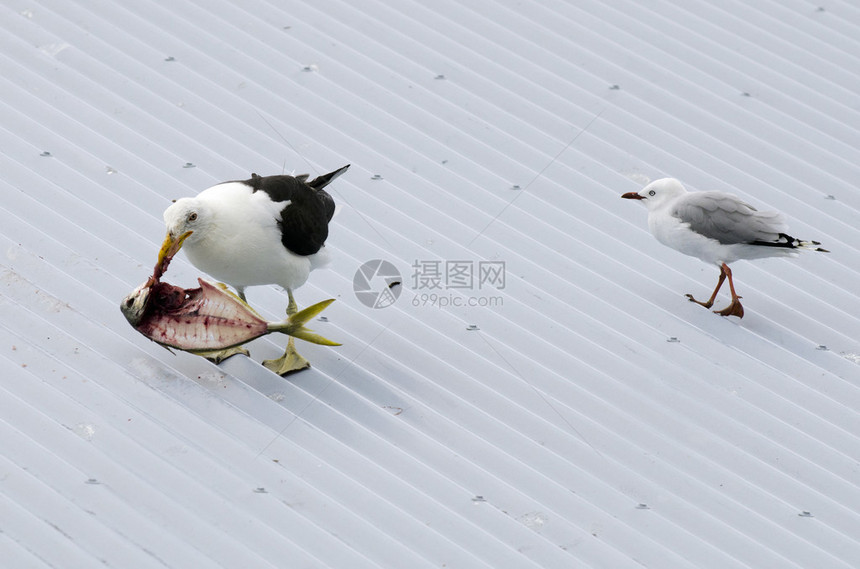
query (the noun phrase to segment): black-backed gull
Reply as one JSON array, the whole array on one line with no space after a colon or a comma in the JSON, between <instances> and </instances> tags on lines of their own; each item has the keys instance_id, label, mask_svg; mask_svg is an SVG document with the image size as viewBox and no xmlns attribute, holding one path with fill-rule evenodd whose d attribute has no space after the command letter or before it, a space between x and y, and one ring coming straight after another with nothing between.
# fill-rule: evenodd
<instances>
[{"instance_id":1,"label":"black-backed gull","mask_svg":"<svg viewBox=\"0 0 860 569\"><path fill-rule=\"evenodd\" d=\"M162 250L169 249L175 240L187 234L182 248L193 265L209 275L234 287L241 298L245 300L245 289L250 286L276 284L287 290L289 301L286 314L291 315L298 311L292 292L305 283L311 270L325 264L329 260L325 242L328 236L328 225L335 211L335 202L323 188L348 169L349 165L309 181L307 175L251 176L249 180L224 182L204 190L196 196L179 199L164 211L167 234ZM296 351L291 337L286 350L280 359L263 361L266 367L281 375L310 366ZM236 353L248 353L242 349L235 349L217 354L214 359L218 361Z\"/></svg>"}]
</instances>

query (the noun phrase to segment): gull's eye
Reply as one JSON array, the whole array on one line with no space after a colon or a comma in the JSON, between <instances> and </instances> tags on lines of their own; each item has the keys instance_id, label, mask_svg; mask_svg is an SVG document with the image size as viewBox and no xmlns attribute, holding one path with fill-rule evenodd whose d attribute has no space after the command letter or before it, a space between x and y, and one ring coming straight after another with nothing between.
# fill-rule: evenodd
<instances>
[{"instance_id":1,"label":"gull's eye","mask_svg":"<svg viewBox=\"0 0 860 569\"><path fill-rule=\"evenodd\" d=\"M127 298L125 303L126 307L130 307L133 305L134 301L132 298Z\"/></svg>"},{"instance_id":2,"label":"gull's eye","mask_svg":"<svg viewBox=\"0 0 860 569\"><path fill-rule=\"evenodd\" d=\"M649 195L653 197L654 195L655 197L656 192L654 190L650 190L652 191L649 191Z\"/></svg>"},{"instance_id":3,"label":"gull's eye","mask_svg":"<svg viewBox=\"0 0 860 569\"><path fill-rule=\"evenodd\" d=\"M195 212L193 212L188 215L187 220L189 222L193 222L197 220L198 218L198 214Z\"/></svg>"}]
</instances>

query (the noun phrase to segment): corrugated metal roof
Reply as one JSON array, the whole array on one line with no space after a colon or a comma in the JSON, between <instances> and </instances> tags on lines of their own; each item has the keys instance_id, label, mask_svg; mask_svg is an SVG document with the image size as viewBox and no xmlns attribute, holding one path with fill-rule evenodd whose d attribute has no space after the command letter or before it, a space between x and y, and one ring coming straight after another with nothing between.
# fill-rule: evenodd
<instances>
[{"instance_id":1,"label":"corrugated metal roof","mask_svg":"<svg viewBox=\"0 0 860 569\"><path fill-rule=\"evenodd\" d=\"M0 355L3 361L0 472L0 548L15 567L694 567L856 567L860 561L858 302L858 59L860 11L847 2L586 2L546 4L530 1L207 2L72 2L6 2L0 17L0 211ZM118 310L119 300L149 275L163 232L161 213L171 200L253 172L326 172L349 162L354 166L329 188L342 207L328 240L336 259L296 293L300 305L337 297L316 329L343 347L300 346L315 367L283 380L257 363L282 351L281 337L252 342L252 359L232 358L219 367L189 354L172 355L131 330ZM737 264L734 275L748 311L744 320L724 319L685 301L681 293L710 291L718 271L661 246L647 234L644 210L618 197L666 174L694 189L722 189L787 214L793 235L821 240L832 254ZM364 261L389 260L403 276L402 295L390 308L369 309L353 295L353 277ZM284 314L286 296L274 287L250 289L250 302L272 320ZM166 277L188 287L199 273L180 256Z\"/></svg>"}]
</instances>

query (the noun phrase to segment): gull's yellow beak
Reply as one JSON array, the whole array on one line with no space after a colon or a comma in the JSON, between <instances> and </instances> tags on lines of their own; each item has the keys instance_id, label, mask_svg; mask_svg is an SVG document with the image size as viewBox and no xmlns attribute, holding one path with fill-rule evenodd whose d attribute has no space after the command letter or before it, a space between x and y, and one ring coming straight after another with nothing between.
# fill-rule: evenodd
<instances>
[{"instance_id":1,"label":"gull's yellow beak","mask_svg":"<svg viewBox=\"0 0 860 569\"><path fill-rule=\"evenodd\" d=\"M172 258L180 249L183 243L193 232L189 230L177 237L168 232L159 252L158 256L157 267L162 267L166 260L168 263Z\"/></svg>"}]
</instances>

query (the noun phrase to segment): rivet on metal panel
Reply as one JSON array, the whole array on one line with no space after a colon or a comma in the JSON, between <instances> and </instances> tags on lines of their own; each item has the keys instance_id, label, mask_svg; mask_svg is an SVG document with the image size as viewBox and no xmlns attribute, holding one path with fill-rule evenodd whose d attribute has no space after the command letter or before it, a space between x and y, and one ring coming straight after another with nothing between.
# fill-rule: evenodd
<instances>
[{"instance_id":1,"label":"rivet on metal panel","mask_svg":"<svg viewBox=\"0 0 860 569\"><path fill-rule=\"evenodd\" d=\"M487 500L481 495L477 495L472 498L472 502L477 504L478 503L486 502Z\"/></svg>"},{"instance_id":2,"label":"rivet on metal panel","mask_svg":"<svg viewBox=\"0 0 860 569\"><path fill-rule=\"evenodd\" d=\"M825 345L819 345L815 348L818 350L824 351L828 351L830 349Z\"/></svg>"},{"instance_id":3,"label":"rivet on metal panel","mask_svg":"<svg viewBox=\"0 0 860 569\"><path fill-rule=\"evenodd\" d=\"M609 87L610 90L620 90L620 85L616 84L614 84Z\"/></svg>"},{"instance_id":4,"label":"rivet on metal panel","mask_svg":"<svg viewBox=\"0 0 860 569\"><path fill-rule=\"evenodd\" d=\"M97 485L101 484L97 479L93 478L90 478L86 480L85 483L91 485Z\"/></svg>"},{"instance_id":5,"label":"rivet on metal panel","mask_svg":"<svg viewBox=\"0 0 860 569\"><path fill-rule=\"evenodd\" d=\"M638 503L635 509L646 510L650 509L650 508L647 504L643 503Z\"/></svg>"},{"instance_id":6,"label":"rivet on metal panel","mask_svg":"<svg viewBox=\"0 0 860 569\"><path fill-rule=\"evenodd\" d=\"M836 198L834 195L830 194L829 194L825 196L825 199L830 200L836 200Z\"/></svg>"},{"instance_id":7,"label":"rivet on metal panel","mask_svg":"<svg viewBox=\"0 0 860 569\"><path fill-rule=\"evenodd\" d=\"M42 157L52 157L52 153L48 151L44 151L39 155Z\"/></svg>"},{"instance_id":8,"label":"rivet on metal panel","mask_svg":"<svg viewBox=\"0 0 860 569\"><path fill-rule=\"evenodd\" d=\"M194 168L196 167L195 164L194 164L190 162L186 162L183 168Z\"/></svg>"},{"instance_id":9,"label":"rivet on metal panel","mask_svg":"<svg viewBox=\"0 0 860 569\"><path fill-rule=\"evenodd\" d=\"M164 59L165 62L171 62L175 61L175 57L171 56L169 56Z\"/></svg>"},{"instance_id":10,"label":"rivet on metal panel","mask_svg":"<svg viewBox=\"0 0 860 569\"><path fill-rule=\"evenodd\" d=\"M474 324L471 324L467 326L466 329L470 331L475 331L479 330L479 328L478 326Z\"/></svg>"},{"instance_id":11,"label":"rivet on metal panel","mask_svg":"<svg viewBox=\"0 0 860 569\"><path fill-rule=\"evenodd\" d=\"M106 165L105 170L108 175L116 174L117 172L117 170L109 166L107 166Z\"/></svg>"},{"instance_id":12,"label":"rivet on metal panel","mask_svg":"<svg viewBox=\"0 0 860 569\"><path fill-rule=\"evenodd\" d=\"M668 337L666 341L670 343L680 343L680 341L677 337L671 336L673 337Z\"/></svg>"},{"instance_id":13,"label":"rivet on metal panel","mask_svg":"<svg viewBox=\"0 0 860 569\"><path fill-rule=\"evenodd\" d=\"M446 78L447 77L443 74L438 74L433 78L436 80L445 80Z\"/></svg>"},{"instance_id":14,"label":"rivet on metal panel","mask_svg":"<svg viewBox=\"0 0 860 569\"><path fill-rule=\"evenodd\" d=\"M808 517L810 518L815 517L808 511L802 511L802 512L798 514L798 516L803 517Z\"/></svg>"},{"instance_id":15,"label":"rivet on metal panel","mask_svg":"<svg viewBox=\"0 0 860 569\"><path fill-rule=\"evenodd\" d=\"M253 489L254 493L264 494L268 492L267 491L264 487L258 487L258 488Z\"/></svg>"},{"instance_id":16,"label":"rivet on metal panel","mask_svg":"<svg viewBox=\"0 0 860 569\"><path fill-rule=\"evenodd\" d=\"M521 188L521 186L519 185L512 185L511 188L513 190L520 190Z\"/></svg>"},{"instance_id":17,"label":"rivet on metal panel","mask_svg":"<svg viewBox=\"0 0 860 569\"><path fill-rule=\"evenodd\" d=\"M319 68L318 69L318 65L314 64L309 64L304 66L303 65L302 71L305 72L317 72Z\"/></svg>"},{"instance_id":18,"label":"rivet on metal panel","mask_svg":"<svg viewBox=\"0 0 860 569\"><path fill-rule=\"evenodd\" d=\"M373 180L382 180L385 178L379 174L375 174L370 178Z\"/></svg>"},{"instance_id":19,"label":"rivet on metal panel","mask_svg":"<svg viewBox=\"0 0 860 569\"><path fill-rule=\"evenodd\" d=\"M327 316L320 316L318 319L319 321L324 322L328 322L328 320Z\"/></svg>"}]
</instances>

